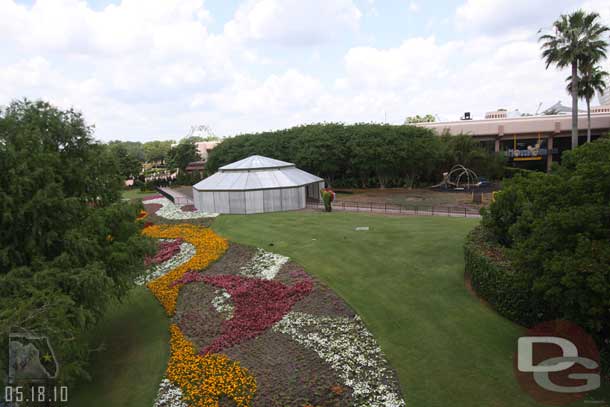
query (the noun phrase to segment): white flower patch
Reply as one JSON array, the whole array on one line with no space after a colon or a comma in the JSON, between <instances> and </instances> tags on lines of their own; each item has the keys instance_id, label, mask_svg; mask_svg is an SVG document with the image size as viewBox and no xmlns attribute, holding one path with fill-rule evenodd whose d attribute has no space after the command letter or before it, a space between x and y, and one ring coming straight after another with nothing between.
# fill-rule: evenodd
<instances>
[{"instance_id":1,"label":"white flower patch","mask_svg":"<svg viewBox=\"0 0 610 407\"><path fill-rule=\"evenodd\" d=\"M281 255L269 252L259 248L251 261L247 265L242 267L240 271L243 276L270 280L274 278L285 263L288 262L289 258Z\"/></svg>"},{"instance_id":2,"label":"white flower patch","mask_svg":"<svg viewBox=\"0 0 610 407\"><path fill-rule=\"evenodd\" d=\"M178 387L173 385L169 380L165 378L160 383L157 397L154 403L153 407L189 407L182 399L183 394L181 389Z\"/></svg>"},{"instance_id":3,"label":"white flower patch","mask_svg":"<svg viewBox=\"0 0 610 407\"><path fill-rule=\"evenodd\" d=\"M156 215L167 219L174 220L181 220L196 219L210 217L216 217L220 214L216 213L210 213L198 211L190 212L182 211L178 205L176 205L168 199L164 197L146 200L142 203L147 204L159 204L163 206L157 210Z\"/></svg>"},{"instance_id":4,"label":"white flower patch","mask_svg":"<svg viewBox=\"0 0 610 407\"><path fill-rule=\"evenodd\" d=\"M224 314L226 320L232 319L234 311L234 306L231 300L231 295L224 289L220 289L215 291L216 295L212 301L212 305L218 313Z\"/></svg>"},{"instance_id":5,"label":"white flower patch","mask_svg":"<svg viewBox=\"0 0 610 407\"><path fill-rule=\"evenodd\" d=\"M146 274L135 279L135 284L139 285L143 285L167 273L173 269L189 261L196 253L195 247L189 243L183 242L180 246L180 252L164 262L154 265L147 270ZM173 239L158 239L161 241L171 240Z\"/></svg>"},{"instance_id":6,"label":"white flower patch","mask_svg":"<svg viewBox=\"0 0 610 407\"><path fill-rule=\"evenodd\" d=\"M355 406L368 407L405 407L405 402L391 387L385 384L394 381L394 374L389 368L384 356L372 335L366 328L358 315L354 318L318 316L297 312L291 312L280 321L274 325L273 330L289 335L292 339L315 352L332 367L343 381L345 385L352 388Z\"/></svg>"}]
</instances>

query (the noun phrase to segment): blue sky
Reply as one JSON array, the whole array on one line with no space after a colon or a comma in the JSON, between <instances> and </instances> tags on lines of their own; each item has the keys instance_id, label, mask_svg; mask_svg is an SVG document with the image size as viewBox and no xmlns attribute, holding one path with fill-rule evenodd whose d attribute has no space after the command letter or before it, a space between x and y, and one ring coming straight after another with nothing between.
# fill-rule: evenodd
<instances>
[{"instance_id":1,"label":"blue sky","mask_svg":"<svg viewBox=\"0 0 610 407\"><path fill-rule=\"evenodd\" d=\"M606 23L610 23L610 2L603 0L463 0L447 1L397 0L153 0L0 0L0 36L0 105L22 97L46 99L62 107L74 107L82 111L89 122L96 125L96 137L103 140L120 139L129 140L180 139L192 125L207 124L221 137L323 121L402 123L407 115L432 113L444 120L456 119L466 110L478 117L495 108L519 109L523 112L535 112L539 103L547 106L561 100L567 103L563 80L569 73L543 67L536 38L537 29L549 27L558 14L581 8L598 11Z\"/></svg>"}]
</instances>

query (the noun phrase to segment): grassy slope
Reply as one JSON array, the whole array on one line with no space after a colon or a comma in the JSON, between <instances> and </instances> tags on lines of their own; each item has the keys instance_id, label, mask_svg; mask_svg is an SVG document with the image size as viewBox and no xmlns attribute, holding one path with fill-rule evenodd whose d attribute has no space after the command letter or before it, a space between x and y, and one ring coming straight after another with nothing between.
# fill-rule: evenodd
<instances>
[{"instance_id":1,"label":"grassy slope","mask_svg":"<svg viewBox=\"0 0 610 407\"><path fill-rule=\"evenodd\" d=\"M91 407L151 407L166 366L169 352L169 321L162 307L145 287L140 287L133 290L125 301L111 309L105 319L91 334L93 348L103 343L106 349L94 354L90 370L92 377L91 383L83 383L71 389L69 397L71 406L78 407L84 406Z\"/></svg>"},{"instance_id":2,"label":"grassy slope","mask_svg":"<svg viewBox=\"0 0 610 407\"><path fill-rule=\"evenodd\" d=\"M133 188L135 189L124 190L122 194L122 198L125 199L140 199L149 196L157 194L157 192L155 191L147 191L143 192L138 188Z\"/></svg>"},{"instance_id":3,"label":"grassy slope","mask_svg":"<svg viewBox=\"0 0 610 407\"><path fill-rule=\"evenodd\" d=\"M330 286L357 310L377 339L398 373L407 404L411 406L524 406L533 405L519 389L512 373L512 354L520 328L497 315L468 293L463 284L463 238L477 221L464 219L435 217L385 217L362 214L293 212L250 216L221 216L215 222L212 227L224 236L236 241L265 248L291 257ZM370 226L369 232L354 232L355 226Z\"/></svg>"}]
</instances>

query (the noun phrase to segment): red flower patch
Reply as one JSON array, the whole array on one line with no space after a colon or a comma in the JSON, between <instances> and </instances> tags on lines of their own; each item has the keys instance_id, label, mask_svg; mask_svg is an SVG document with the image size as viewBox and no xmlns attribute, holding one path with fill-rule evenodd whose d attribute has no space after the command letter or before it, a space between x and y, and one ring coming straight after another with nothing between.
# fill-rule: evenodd
<instances>
[{"instance_id":1,"label":"red flower patch","mask_svg":"<svg viewBox=\"0 0 610 407\"><path fill-rule=\"evenodd\" d=\"M221 335L213 340L210 345L201 350L200 354L219 353L224 349L253 338L261 334L285 316L295 303L309 294L313 287L312 280L308 277L292 286L287 286L277 281L258 279L232 275L223 275L207 276L194 272L187 272L183 277L173 284L184 284L192 282L201 281L224 289L231 295L234 307L233 318L223 322Z\"/></svg>"},{"instance_id":2,"label":"red flower patch","mask_svg":"<svg viewBox=\"0 0 610 407\"><path fill-rule=\"evenodd\" d=\"M164 262L168 260L180 252L180 246L184 241L181 239L177 239L167 242L161 242L158 247L157 253L154 256L145 258L145 265L149 266L153 264L158 264Z\"/></svg>"}]
</instances>

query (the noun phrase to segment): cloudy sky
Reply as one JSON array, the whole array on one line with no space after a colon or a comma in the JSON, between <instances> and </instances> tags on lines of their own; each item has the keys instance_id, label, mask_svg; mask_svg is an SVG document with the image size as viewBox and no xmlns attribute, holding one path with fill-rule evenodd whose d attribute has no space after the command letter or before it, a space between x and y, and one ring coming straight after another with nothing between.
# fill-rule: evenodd
<instances>
[{"instance_id":1,"label":"cloudy sky","mask_svg":"<svg viewBox=\"0 0 610 407\"><path fill-rule=\"evenodd\" d=\"M559 14L581 8L598 11L610 24L610 1L601 0L273 0L0 0L0 106L20 97L48 100L62 107L75 106L96 126L96 138L132 140L175 139L183 137L192 125L207 124L220 136L326 121L402 123L407 115L432 113L445 120L458 118L464 111L471 111L476 117L500 107L534 113L541 101L545 107L559 100L569 102L562 81L569 73L544 68L536 38L538 28L548 29Z\"/></svg>"}]
</instances>

